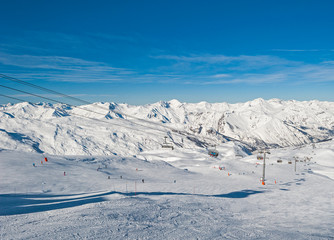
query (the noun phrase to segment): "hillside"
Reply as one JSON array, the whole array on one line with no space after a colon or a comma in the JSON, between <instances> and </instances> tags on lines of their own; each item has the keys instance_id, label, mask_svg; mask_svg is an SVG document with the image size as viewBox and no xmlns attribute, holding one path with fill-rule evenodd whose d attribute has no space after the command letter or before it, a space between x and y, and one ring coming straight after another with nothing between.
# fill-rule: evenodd
<instances>
[{"instance_id":1,"label":"hillside","mask_svg":"<svg viewBox=\"0 0 334 240\"><path fill-rule=\"evenodd\" d=\"M61 156L47 155L49 162L44 162L45 155L6 150L0 151L0 167L3 171L0 176L0 239L195 239L332 239L334 232L333 192L334 184L333 163L334 141L306 146L272 150L270 156L266 161L266 185L261 185L262 162L257 160L255 156L235 157L234 147L231 142L223 144L220 149L222 154L217 158L210 158L205 151L200 149L185 149L144 151L136 157L102 156ZM308 157L311 161L297 163L296 172L293 164L288 163L295 156L302 160ZM277 163L277 159L282 159L282 163Z\"/></svg>"},{"instance_id":2,"label":"hillside","mask_svg":"<svg viewBox=\"0 0 334 240\"><path fill-rule=\"evenodd\" d=\"M41 103L37 104L27 103L0 105L0 148L7 149L63 155L135 155L145 150L153 150L161 148L165 136L168 136L168 142L173 143L175 148L183 148L194 147L205 148L232 140L239 140L234 143L247 152L260 147L278 147L297 146L314 142L319 142L331 139L334 134L334 103L317 101L285 101L274 99L266 101L262 99L256 99L250 102L233 104L223 103L182 103L176 100L140 106L134 106L126 104L106 103L96 103L89 105L74 107L66 105Z\"/></svg>"}]
</instances>

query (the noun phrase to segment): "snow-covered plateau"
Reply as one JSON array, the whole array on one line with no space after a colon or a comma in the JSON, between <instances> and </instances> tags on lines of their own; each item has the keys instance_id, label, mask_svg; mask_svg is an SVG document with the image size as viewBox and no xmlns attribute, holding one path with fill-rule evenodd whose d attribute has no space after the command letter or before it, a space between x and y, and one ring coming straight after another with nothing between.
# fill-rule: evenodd
<instances>
[{"instance_id":1,"label":"snow-covered plateau","mask_svg":"<svg viewBox=\"0 0 334 240\"><path fill-rule=\"evenodd\" d=\"M174 100L141 106L111 103L97 103L75 107L67 105L41 103L37 104L25 103L0 105L0 239L334 239L334 127L334 103L317 101L290 101L257 99L249 102L236 104L220 103L184 103ZM218 157L209 157L208 150L215 148L219 153ZM264 161L260 152L265 148L268 152ZM265 167L265 182L260 181Z\"/></svg>"}]
</instances>

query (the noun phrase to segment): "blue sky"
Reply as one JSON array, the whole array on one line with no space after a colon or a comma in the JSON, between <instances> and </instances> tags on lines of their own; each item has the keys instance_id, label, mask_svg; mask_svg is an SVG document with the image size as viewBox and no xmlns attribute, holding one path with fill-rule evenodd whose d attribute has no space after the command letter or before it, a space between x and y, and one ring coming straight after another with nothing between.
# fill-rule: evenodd
<instances>
[{"instance_id":1,"label":"blue sky","mask_svg":"<svg viewBox=\"0 0 334 240\"><path fill-rule=\"evenodd\" d=\"M40 0L18 1L13 0L0 2L0 73L49 88L93 102L102 101L124 102L131 104L144 104L164 100L178 99L183 102L242 102L261 97L265 99L277 98L284 99L334 101L334 7L334 1L289 0L251 1L247 0L219 1L176 1L170 0L134 1L44 1ZM44 101L0 87L0 93L35 102ZM9 82L2 79L0 84L56 98L45 93ZM0 103L16 102L0 96Z\"/></svg>"}]
</instances>

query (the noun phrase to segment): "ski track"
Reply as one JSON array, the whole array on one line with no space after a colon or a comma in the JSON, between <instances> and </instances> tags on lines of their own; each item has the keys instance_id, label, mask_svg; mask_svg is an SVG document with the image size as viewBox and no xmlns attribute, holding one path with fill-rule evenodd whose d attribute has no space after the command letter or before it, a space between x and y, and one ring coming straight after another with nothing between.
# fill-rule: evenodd
<instances>
[{"instance_id":1,"label":"ski track","mask_svg":"<svg viewBox=\"0 0 334 240\"><path fill-rule=\"evenodd\" d=\"M49 155L49 162L32 167L32 162L43 158L41 154L25 153L14 151L0 151L1 169L6 169L1 176L0 239L7 239L334 239L334 180L324 175L312 173L314 169L324 169L324 164L330 160L325 158L321 164L313 162L299 164L295 173L294 166L286 163L276 164L276 158L285 158L293 153L318 154L323 158L323 152L334 144L323 144L313 151L311 147L306 147L298 151L294 148L273 150L270 158L267 159L267 185L261 186L259 179L262 173L262 165L257 165L255 155L242 158L210 158L203 152L196 150L189 150L180 155L177 151L158 151L144 152L138 158L73 156L67 157ZM226 170L218 170L217 166L224 166ZM226 147L226 155L233 150ZM67 175L62 176L65 168ZM140 181L145 178L145 183Z\"/></svg>"}]
</instances>

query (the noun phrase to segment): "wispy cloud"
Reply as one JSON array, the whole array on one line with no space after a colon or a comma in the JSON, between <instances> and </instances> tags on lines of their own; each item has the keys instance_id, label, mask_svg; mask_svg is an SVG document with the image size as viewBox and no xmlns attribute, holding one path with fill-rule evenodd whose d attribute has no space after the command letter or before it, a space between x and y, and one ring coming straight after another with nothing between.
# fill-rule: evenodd
<instances>
[{"instance_id":1,"label":"wispy cloud","mask_svg":"<svg viewBox=\"0 0 334 240\"><path fill-rule=\"evenodd\" d=\"M265 55L250 56L248 55L233 56L219 55L201 55L181 56L165 55L162 55L158 56L152 56L152 58L161 59L173 60L181 62L186 62L215 64L220 63L225 64L229 64L235 62L243 63L244 62L255 64L271 65L286 64L290 63L292 62L275 56Z\"/></svg>"},{"instance_id":2,"label":"wispy cloud","mask_svg":"<svg viewBox=\"0 0 334 240\"><path fill-rule=\"evenodd\" d=\"M93 32L83 33L79 35L55 32L35 31L23 31L19 37L14 35L0 35L0 72L15 76L26 80L33 79L41 79L51 81L82 82L111 82L156 81L152 76L142 81L142 78L147 72L139 71L143 73L138 74L136 69L123 68L128 65L127 60L123 53L124 49L132 54L137 54L138 42L144 42L143 38L138 34L126 35L122 35ZM94 61L96 56L99 56L99 60Z\"/></svg>"},{"instance_id":3,"label":"wispy cloud","mask_svg":"<svg viewBox=\"0 0 334 240\"><path fill-rule=\"evenodd\" d=\"M229 74L216 74L210 77L215 78L228 78L232 76Z\"/></svg>"},{"instance_id":4,"label":"wispy cloud","mask_svg":"<svg viewBox=\"0 0 334 240\"><path fill-rule=\"evenodd\" d=\"M322 51L324 50L318 49L272 49L272 51L281 52L317 52Z\"/></svg>"},{"instance_id":5,"label":"wispy cloud","mask_svg":"<svg viewBox=\"0 0 334 240\"><path fill-rule=\"evenodd\" d=\"M90 43L89 39L84 39L78 35L59 33L61 32L30 31L20 31L20 37L13 35L0 35L0 50L15 53L26 53L36 55L46 55L44 54L54 55L55 52L67 52L72 51L79 48L88 47Z\"/></svg>"},{"instance_id":6,"label":"wispy cloud","mask_svg":"<svg viewBox=\"0 0 334 240\"><path fill-rule=\"evenodd\" d=\"M271 49L271 55L244 55L205 54L165 54L168 50L159 48L159 51L145 51L161 45L154 44L139 34L111 34L100 32L90 32L74 34L40 31L23 31L20 36L0 35L0 72L26 80L35 79L41 79L51 81L74 82L110 82L180 84L209 85L248 84L295 83L301 84L306 83L334 82L334 61L328 59L332 50L320 49ZM311 64L300 61L293 61L280 56L285 54L280 52L302 53L313 52L323 52L327 50L326 61ZM119 66L137 66L131 69ZM99 56L99 60L94 60L95 56Z\"/></svg>"},{"instance_id":7,"label":"wispy cloud","mask_svg":"<svg viewBox=\"0 0 334 240\"><path fill-rule=\"evenodd\" d=\"M292 61L282 58L276 56L266 55L257 55L253 56L245 55L234 56L216 55L195 55L185 56L162 55L158 56L152 56L152 58L173 61L174 70L187 68L192 70L199 69L216 70L220 69L240 71L246 71L262 69L273 67L282 66L290 66L298 64L298 62Z\"/></svg>"},{"instance_id":8,"label":"wispy cloud","mask_svg":"<svg viewBox=\"0 0 334 240\"><path fill-rule=\"evenodd\" d=\"M293 61L276 56L266 55L257 55L253 56L243 55L236 56L214 55L190 55L186 56L178 55L169 55L149 56L156 61L151 69L128 69L115 67L103 62L91 61L78 58L59 56L44 56L11 54L4 52L0 52L0 71L6 70L4 73L14 72L15 76L24 79L40 79L52 81L77 82L120 82L143 83L180 84L207 85L251 84L294 83L296 84L330 82L334 82L334 61L329 60L314 64L309 64L299 61Z\"/></svg>"},{"instance_id":9,"label":"wispy cloud","mask_svg":"<svg viewBox=\"0 0 334 240\"><path fill-rule=\"evenodd\" d=\"M25 55L21 55L7 54L0 51L0 63L5 65L16 66L26 68L42 69L59 70L71 71L76 70L82 70L86 69L89 70L95 69L99 70L108 71L123 70L121 69L107 66L103 63L83 60L83 59L69 57L59 56L43 56Z\"/></svg>"},{"instance_id":10,"label":"wispy cloud","mask_svg":"<svg viewBox=\"0 0 334 240\"><path fill-rule=\"evenodd\" d=\"M267 84L274 83L283 82L287 79L285 74L276 73L274 74L246 74L238 76L232 76L228 78L216 80L214 81L205 81L200 85L210 85L231 84Z\"/></svg>"},{"instance_id":11,"label":"wispy cloud","mask_svg":"<svg viewBox=\"0 0 334 240\"><path fill-rule=\"evenodd\" d=\"M161 67L162 71L177 73L181 76L185 84L207 85L246 84L257 84L288 83L294 83L298 84L305 83L309 83L330 82L334 81L334 61L330 61L320 62L316 64L309 64L299 61L293 61L276 56L266 55L249 56L245 55L235 56L213 55L194 55L184 56L162 55L160 56L153 56L153 58L169 61L170 64Z\"/></svg>"},{"instance_id":12,"label":"wispy cloud","mask_svg":"<svg viewBox=\"0 0 334 240\"><path fill-rule=\"evenodd\" d=\"M116 68L102 62L89 61L77 58L58 56L45 56L23 55L17 55L0 52L0 66L3 65L1 69L6 69L4 66L16 67L22 69L24 69L21 74L25 78L44 79L52 81L84 82L111 81L120 81L125 79L125 78L134 74L133 70L121 68Z\"/></svg>"},{"instance_id":13,"label":"wispy cloud","mask_svg":"<svg viewBox=\"0 0 334 240\"><path fill-rule=\"evenodd\" d=\"M109 41L119 41L131 43L137 43L138 41L139 36L137 34L136 37L125 35L120 35L110 34L102 33L98 32L100 33L89 33L88 35L92 37L103 39Z\"/></svg>"}]
</instances>

